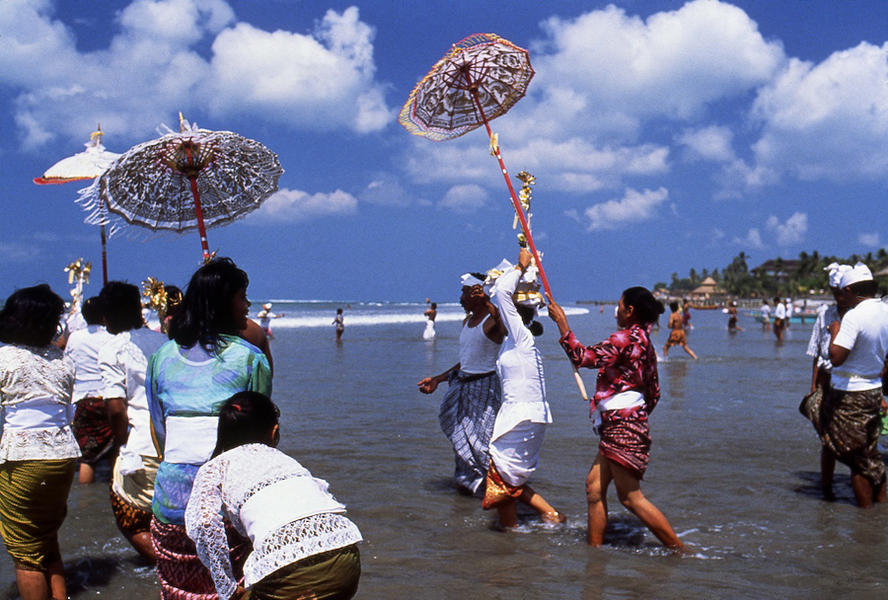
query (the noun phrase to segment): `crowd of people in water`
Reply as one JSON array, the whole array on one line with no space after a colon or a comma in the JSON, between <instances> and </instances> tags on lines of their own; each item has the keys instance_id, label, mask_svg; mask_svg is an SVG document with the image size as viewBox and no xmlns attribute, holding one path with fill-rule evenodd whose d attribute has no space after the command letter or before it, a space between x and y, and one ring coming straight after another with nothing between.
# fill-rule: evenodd
<instances>
[{"instance_id":1,"label":"crowd of people in water","mask_svg":"<svg viewBox=\"0 0 888 600\"><path fill-rule=\"evenodd\" d=\"M324 480L315 477L295 459L276 449L280 438L279 409L272 400L273 363L270 348L272 305L263 305L259 324L249 319L248 276L229 259L216 258L197 269L183 293L170 285L159 332L145 326L138 287L114 280L65 319L66 303L45 284L15 290L0 311L0 533L13 563L19 594L25 600L66 599L67 593L58 537L75 474L82 485L94 481L98 462L112 461L109 507L123 536L156 570L162 599L213 599L352 598L361 576L360 531ZM658 356L650 336L665 307L643 286L623 290L615 314L617 329L604 340L588 346L578 341L561 306L541 295L530 253L522 249L514 265L505 261L489 272L462 274L460 303L466 311L459 338L459 361L444 372L419 380L418 391L430 395L446 382L438 420L454 451L454 481L459 492L481 499L481 508L494 511L500 530L519 525L519 504L529 507L548 526L559 527L567 518L529 484L538 464L547 426L552 422L541 355L534 341L544 330L537 318L543 305L558 331L560 344L574 367L599 370L589 405L599 448L585 481L588 544L603 545L608 519L607 492L613 482L620 503L639 518L665 547L681 551L683 544L664 514L642 493L641 482L649 462L651 443L649 419L660 398ZM877 287L866 265L830 265L827 275L835 303L820 307L806 352L813 359L810 391L799 407L820 437L823 497L832 500L835 462L850 466L852 493L861 508L885 501L885 467L877 445L885 414L888 306L877 298ZM672 301L663 359L673 345L698 358L688 345L689 311ZM772 327L779 339L788 319L785 304L777 299ZM424 340L435 338L436 303L428 303ZM340 308L332 324L340 343L345 318ZM739 331L735 304L728 309L729 329Z\"/></svg>"}]
</instances>

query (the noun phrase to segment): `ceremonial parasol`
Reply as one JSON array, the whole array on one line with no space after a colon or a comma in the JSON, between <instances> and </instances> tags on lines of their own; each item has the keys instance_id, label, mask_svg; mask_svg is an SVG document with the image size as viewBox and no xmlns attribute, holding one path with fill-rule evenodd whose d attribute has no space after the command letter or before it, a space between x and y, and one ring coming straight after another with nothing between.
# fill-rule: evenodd
<instances>
[{"instance_id":1,"label":"ceremonial parasol","mask_svg":"<svg viewBox=\"0 0 888 600\"><path fill-rule=\"evenodd\" d=\"M96 131L91 134L90 141L85 144L86 150L61 160L48 169L42 176L33 179L34 183L39 185L52 184L57 184L94 179L102 173L110 163L121 155L106 151L101 141L103 133L99 124ZM103 284L107 283L108 279L107 266L106 239L104 219L100 224L100 236L102 251L102 262ZM100 206L100 212L104 206Z\"/></svg>"},{"instance_id":2,"label":"ceremonial parasol","mask_svg":"<svg viewBox=\"0 0 888 600\"><path fill-rule=\"evenodd\" d=\"M552 299L551 290L518 197L515 192L499 148L497 135L492 132L489 121L504 114L523 97L534 74L528 51L493 33L478 33L467 37L454 45L415 86L400 112L398 121L411 133L436 141L446 141L463 135L484 124L488 134L491 152L497 159L508 189L516 215L521 224L525 239L534 257L546 295ZM588 399L579 373L574 368L575 377L583 398Z\"/></svg>"},{"instance_id":3,"label":"ceremonial parasol","mask_svg":"<svg viewBox=\"0 0 888 600\"><path fill-rule=\"evenodd\" d=\"M81 202L94 208L104 201L110 211L124 218L127 222L155 230L169 230L181 232L198 228L204 261L210 257L205 228L230 222L255 209L276 190L279 177L283 172L276 154L258 142L229 131L209 131L188 123L181 115L179 132L170 132L157 139L139 144L124 153L89 187L81 191Z\"/></svg>"}]
</instances>

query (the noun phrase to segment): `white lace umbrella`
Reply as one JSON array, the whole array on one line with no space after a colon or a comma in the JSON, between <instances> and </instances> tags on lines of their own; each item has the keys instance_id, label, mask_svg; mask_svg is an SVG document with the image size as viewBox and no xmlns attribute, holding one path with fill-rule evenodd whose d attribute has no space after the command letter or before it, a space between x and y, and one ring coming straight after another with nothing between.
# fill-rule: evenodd
<instances>
[{"instance_id":1,"label":"white lace umbrella","mask_svg":"<svg viewBox=\"0 0 888 600\"><path fill-rule=\"evenodd\" d=\"M277 190L278 179L283 172L276 154L258 142L228 131L209 131L190 124L180 116L180 130L135 146L116 159L93 184L80 192L81 202L88 207L99 208L104 201L110 211L120 216L129 223L155 230L169 230L180 232L199 229L204 260L210 257L205 228L230 222L259 207L262 202ZM101 219L102 215L95 213L93 219Z\"/></svg>"},{"instance_id":2,"label":"white lace umbrella","mask_svg":"<svg viewBox=\"0 0 888 600\"><path fill-rule=\"evenodd\" d=\"M107 151L101 142L103 134L99 125L96 131L91 134L90 141L85 144L86 150L61 160L50 167L42 176L33 179L34 183L39 185L68 183L76 181L91 180L99 176L120 154ZM102 262L103 284L108 282L108 277L105 223L103 218L100 223L100 236L102 252Z\"/></svg>"}]
</instances>

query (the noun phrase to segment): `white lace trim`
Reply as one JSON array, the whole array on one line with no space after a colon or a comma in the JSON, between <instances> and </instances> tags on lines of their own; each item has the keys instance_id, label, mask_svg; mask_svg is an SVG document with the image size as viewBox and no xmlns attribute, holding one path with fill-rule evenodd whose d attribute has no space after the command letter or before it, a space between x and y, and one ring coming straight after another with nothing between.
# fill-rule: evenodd
<instances>
[{"instance_id":1,"label":"white lace trim","mask_svg":"<svg viewBox=\"0 0 888 600\"><path fill-rule=\"evenodd\" d=\"M55 346L39 347L9 345L0 348L0 402L5 405L13 405L36 398L58 398L60 403L70 404L74 381L75 370L73 361Z\"/></svg>"},{"instance_id":2,"label":"white lace trim","mask_svg":"<svg viewBox=\"0 0 888 600\"><path fill-rule=\"evenodd\" d=\"M0 463L8 461L62 459L80 457L81 453L70 426L65 426L60 428L42 429L6 430L0 439Z\"/></svg>"},{"instance_id":3,"label":"white lace trim","mask_svg":"<svg viewBox=\"0 0 888 600\"><path fill-rule=\"evenodd\" d=\"M244 567L245 585L250 586L277 570L304 558L360 542L362 538L357 526L347 518L339 514L325 513L294 521L280 528L257 546L247 560Z\"/></svg>"}]
</instances>

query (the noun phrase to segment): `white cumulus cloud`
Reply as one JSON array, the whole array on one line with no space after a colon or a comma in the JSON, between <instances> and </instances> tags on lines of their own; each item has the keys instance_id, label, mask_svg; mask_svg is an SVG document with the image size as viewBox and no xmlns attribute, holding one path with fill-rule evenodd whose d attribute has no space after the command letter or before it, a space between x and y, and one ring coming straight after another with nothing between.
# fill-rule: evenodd
<instances>
[{"instance_id":1,"label":"white cumulus cloud","mask_svg":"<svg viewBox=\"0 0 888 600\"><path fill-rule=\"evenodd\" d=\"M284 188L276 192L263 203L259 210L248 218L253 221L266 223L275 222L300 222L322 217L351 215L357 213L358 200L350 194L338 189L330 193L317 193L311 194L304 191Z\"/></svg>"},{"instance_id":2,"label":"white cumulus cloud","mask_svg":"<svg viewBox=\"0 0 888 600\"><path fill-rule=\"evenodd\" d=\"M453 186L446 192L443 198L439 203L440 207L460 213L464 213L473 212L488 203L489 197L486 191L476 184L463 184Z\"/></svg>"},{"instance_id":3,"label":"white cumulus cloud","mask_svg":"<svg viewBox=\"0 0 888 600\"><path fill-rule=\"evenodd\" d=\"M627 189L623 197L618 199L614 199L588 207L583 213L588 231L615 229L626 224L644 221L653 218L655 211L668 198L668 191L662 187L656 190L647 190L639 191L632 189Z\"/></svg>"},{"instance_id":4,"label":"white cumulus cloud","mask_svg":"<svg viewBox=\"0 0 888 600\"><path fill-rule=\"evenodd\" d=\"M212 44L213 54L211 63L213 94L210 100L214 110L224 113L231 111L263 111L268 118L298 125L329 129L345 126L359 132L379 131L391 118L391 111L386 107L382 90L374 81L373 45L374 29L360 20L357 7L349 7L341 14L329 9L313 34L307 35L280 30L268 32L243 22L220 33Z\"/></svg>"},{"instance_id":5,"label":"white cumulus cloud","mask_svg":"<svg viewBox=\"0 0 888 600\"><path fill-rule=\"evenodd\" d=\"M651 116L685 119L698 114L708 103L752 89L768 81L785 58L781 44L764 40L753 20L741 9L730 4L713 0L694 0L676 10L655 13L645 20L628 14L622 9L611 5L604 9L592 11L571 20L553 17L542 24L547 37L538 43L538 80L534 84L544 88L543 96L564 99L574 98L575 126L588 127L608 126L614 129L636 126L640 118Z\"/></svg>"},{"instance_id":6,"label":"white cumulus cloud","mask_svg":"<svg viewBox=\"0 0 888 600\"><path fill-rule=\"evenodd\" d=\"M729 127L719 126L709 126L704 128L683 131L677 138L678 143L686 147L686 152L691 159L698 159L722 162L734 160L735 156L732 146L733 134Z\"/></svg>"},{"instance_id":7,"label":"white cumulus cloud","mask_svg":"<svg viewBox=\"0 0 888 600\"><path fill-rule=\"evenodd\" d=\"M843 180L850 177L879 178L888 174L888 41L880 47L863 41L856 47L834 53L818 65L793 59L774 81L761 90L753 106L753 115L763 123L762 134L754 146L756 160L759 165L806 180L825 178Z\"/></svg>"},{"instance_id":8,"label":"white cumulus cloud","mask_svg":"<svg viewBox=\"0 0 888 600\"><path fill-rule=\"evenodd\" d=\"M736 237L733 239L733 243L743 247L754 249L762 249L764 245L759 228L750 228L745 237Z\"/></svg>"},{"instance_id":9,"label":"white cumulus cloud","mask_svg":"<svg viewBox=\"0 0 888 600\"><path fill-rule=\"evenodd\" d=\"M0 5L0 84L12 100L15 120L24 147L42 146L59 136L79 140L99 121L110 136L105 140L112 147L112 135L131 138L152 135L158 122L181 110L187 115L208 106L215 117L256 114L263 120L316 130L343 129L363 133L380 130L393 118L385 102L383 85L375 79L373 52L374 29L360 20L357 7L328 11L312 33L267 32L237 20L231 6L223 0L135 0L117 13L115 32L106 47L89 51L79 51L73 30L55 16L53 3L48 0L4 0Z\"/></svg>"},{"instance_id":10,"label":"white cumulus cloud","mask_svg":"<svg viewBox=\"0 0 888 600\"><path fill-rule=\"evenodd\" d=\"M788 246L799 243L803 240L808 228L808 221L807 214L799 212L795 212L782 224L777 217L772 215L766 220L766 228L776 235L777 244L781 246Z\"/></svg>"}]
</instances>

